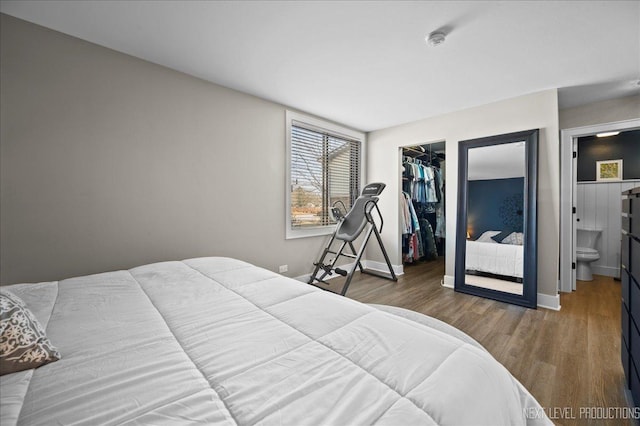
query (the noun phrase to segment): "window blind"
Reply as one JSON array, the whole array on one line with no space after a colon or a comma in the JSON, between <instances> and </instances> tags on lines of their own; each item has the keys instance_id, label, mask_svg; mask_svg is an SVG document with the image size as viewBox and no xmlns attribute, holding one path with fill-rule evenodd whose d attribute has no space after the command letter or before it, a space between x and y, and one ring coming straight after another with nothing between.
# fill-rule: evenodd
<instances>
[{"instance_id":1,"label":"window blind","mask_svg":"<svg viewBox=\"0 0 640 426\"><path fill-rule=\"evenodd\" d=\"M338 201L343 202L348 211L359 194L360 186L360 141L351 139L296 122L291 125L291 207L291 228L305 228L332 225L332 221L329 214L330 208Z\"/></svg>"}]
</instances>

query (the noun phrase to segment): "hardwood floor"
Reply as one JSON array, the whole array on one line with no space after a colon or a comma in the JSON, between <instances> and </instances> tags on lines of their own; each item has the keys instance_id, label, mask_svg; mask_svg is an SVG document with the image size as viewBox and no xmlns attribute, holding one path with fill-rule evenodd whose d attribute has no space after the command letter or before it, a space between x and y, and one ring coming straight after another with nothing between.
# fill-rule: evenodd
<instances>
[{"instance_id":1,"label":"hardwood floor","mask_svg":"<svg viewBox=\"0 0 640 426\"><path fill-rule=\"evenodd\" d=\"M602 407L627 407L623 389L624 378L620 358L621 331L620 326L621 287L619 282L607 277L597 277L593 282L578 282L576 291L570 294L561 293L561 311L543 309L533 310L459 293L440 285L444 272L444 258L435 261L405 266L405 274L394 282L363 274L356 273L347 294L350 298L366 303L386 304L410 309L440 319L462 330L477 340L533 394L556 424L561 425L595 424L600 425L632 425L632 421L621 419L586 419L589 413L602 416ZM607 416L613 411L608 410L603 413ZM341 285L337 280L332 287Z\"/></svg>"}]
</instances>

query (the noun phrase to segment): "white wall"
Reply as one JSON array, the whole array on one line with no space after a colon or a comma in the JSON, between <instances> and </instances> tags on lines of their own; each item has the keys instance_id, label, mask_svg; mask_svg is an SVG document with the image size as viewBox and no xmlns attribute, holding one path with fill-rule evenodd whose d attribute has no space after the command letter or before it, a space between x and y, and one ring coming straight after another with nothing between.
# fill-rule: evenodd
<instances>
[{"instance_id":1,"label":"white wall","mask_svg":"<svg viewBox=\"0 0 640 426\"><path fill-rule=\"evenodd\" d=\"M640 95L635 95L614 99L596 102L577 107L560 110L559 113L560 129L567 129L592 125L635 119L640 117Z\"/></svg>"},{"instance_id":2,"label":"white wall","mask_svg":"<svg viewBox=\"0 0 640 426\"><path fill-rule=\"evenodd\" d=\"M602 233L595 247L600 255L600 260L591 263L593 273L613 277L619 277L621 233L621 193L629 189L640 186L640 180L633 181L613 182L578 182L576 196L576 214L580 221L577 226L590 229L601 229Z\"/></svg>"},{"instance_id":3,"label":"white wall","mask_svg":"<svg viewBox=\"0 0 640 426\"><path fill-rule=\"evenodd\" d=\"M538 211L538 292L552 296L557 295L559 223L559 138L557 90L541 92L418 121L391 128L369 133L367 163L368 181L381 181L388 185L379 202L386 223L382 235L393 264L401 264L401 244L399 226L399 201L401 186L401 162L400 147L445 140L446 144L446 275L451 278L454 274L455 256L455 235L457 204L458 141L536 128L540 128ZM377 254L372 252L370 256L374 259Z\"/></svg>"},{"instance_id":4,"label":"white wall","mask_svg":"<svg viewBox=\"0 0 640 426\"><path fill-rule=\"evenodd\" d=\"M325 242L323 237L285 241L285 107L188 76L6 15L1 15L0 32L0 255L2 284L49 280L130 267L151 262L214 255L236 257L276 271L279 265L288 264L290 277L309 273Z\"/></svg>"}]
</instances>

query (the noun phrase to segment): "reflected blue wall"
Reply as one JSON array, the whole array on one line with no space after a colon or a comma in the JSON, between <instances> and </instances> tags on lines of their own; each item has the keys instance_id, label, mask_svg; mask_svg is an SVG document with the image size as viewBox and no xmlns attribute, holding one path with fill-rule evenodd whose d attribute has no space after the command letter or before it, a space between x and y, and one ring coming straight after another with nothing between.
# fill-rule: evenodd
<instances>
[{"instance_id":1,"label":"reflected blue wall","mask_svg":"<svg viewBox=\"0 0 640 426\"><path fill-rule=\"evenodd\" d=\"M522 204L524 199L524 177L518 178L468 181L468 226L472 239L477 239L484 231L491 230L502 231L506 230L522 232L523 226Z\"/></svg>"}]
</instances>

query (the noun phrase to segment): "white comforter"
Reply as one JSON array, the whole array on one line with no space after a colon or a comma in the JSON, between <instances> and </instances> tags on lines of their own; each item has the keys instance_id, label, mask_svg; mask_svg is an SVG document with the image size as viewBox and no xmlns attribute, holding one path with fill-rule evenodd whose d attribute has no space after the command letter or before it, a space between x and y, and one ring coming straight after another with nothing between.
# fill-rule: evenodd
<instances>
[{"instance_id":1,"label":"white comforter","mask_svg":"<svg viewBox=\"0 0 640 426\"><path fill-rule=\"evenodd\" d=\"M548 418L527 419L525 415L543 413L531 395L486 351L429 323L422 324L318 289L240 261L226 258L204 258L165 263L48 283L8 286L21 298L46 327L48 337L63 355L61 360L34 370L20 372L0 377L1 424L49 425L54 424L177 424L404 425L448 424L453 425L512 425L530 423L550 424Z\"/></svg>"},{"instance_id":2,"label":"white comforter","mask_svg":"<svg viewBox=\"0 0 640 426\"><path fill-rule=\"evenodd\" d=\"M485 272L495 274L521 278L523 277L523 245L504 244L473 241L466 241L466 255L465 266L466 270Z\"/></svg>"}]
</instances>

